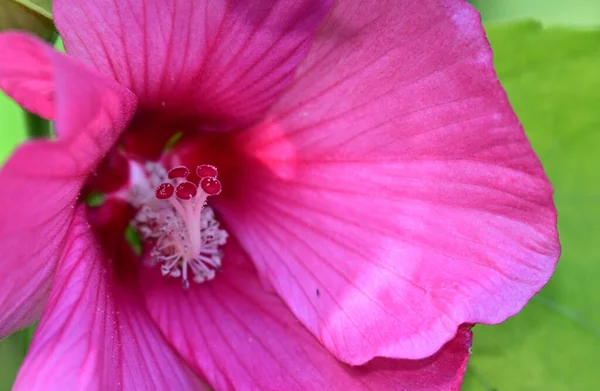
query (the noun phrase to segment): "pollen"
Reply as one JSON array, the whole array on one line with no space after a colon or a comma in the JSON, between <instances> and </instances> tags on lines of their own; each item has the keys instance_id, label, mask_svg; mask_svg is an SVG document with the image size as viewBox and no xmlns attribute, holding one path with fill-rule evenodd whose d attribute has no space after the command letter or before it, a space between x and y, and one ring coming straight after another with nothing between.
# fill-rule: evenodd
<instances>
[{"instance_id":1,"label":"pollen","mask_svg":"<svg viewBox=\"0 0 600 391\"><path fill-rule=\"evenodd\" d=\"M146 243L152 243L153 247L150 253L150 264L160 266L161 275L181 279L183 288L189 288L191 280L196 283L202 283L213 279L220 268L223 256L221 248L227 241L228 233L220 227L212 209L207 204L208 197L217 195L222 191L216 167L209 165L201 165L196 168L197 184L189 179L191 172L187 167L181 166L173 168L167 172L157 166L145 167L149 172L149 183L153 186L153 197L137 197L140 209L133 221L133 225ZM141 193L138 187L135 193Z\"/></svg>"}]
</instances>

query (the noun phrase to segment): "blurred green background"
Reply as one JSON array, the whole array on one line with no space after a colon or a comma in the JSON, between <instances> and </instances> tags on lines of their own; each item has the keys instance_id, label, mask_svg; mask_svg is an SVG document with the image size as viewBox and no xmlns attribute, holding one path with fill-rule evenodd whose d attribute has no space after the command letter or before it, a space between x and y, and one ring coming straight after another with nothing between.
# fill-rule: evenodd
<instances>
[{"instance_id":1,"label":"blurred green background","mask_svg":"<svg viewBox=\"0 0 600 391\"><path fill-rule=\"evenodd\" d=\"M600 0L472 0L473 4L480 10L494 51L497 72L520 119L556 190L555 197L559 215L559 229L563 251L556 273L550 282L519 315L498 326L476 325L473 352L463 389L467 391L525 391L532 390L555 391L600 391L600 215ZM0 162L25 137L24 118L19 108L4 96L0 96ZM31 333L29 328L0 342L0 391L9 389L27 348Z\"/></svg>"}]
</instances>

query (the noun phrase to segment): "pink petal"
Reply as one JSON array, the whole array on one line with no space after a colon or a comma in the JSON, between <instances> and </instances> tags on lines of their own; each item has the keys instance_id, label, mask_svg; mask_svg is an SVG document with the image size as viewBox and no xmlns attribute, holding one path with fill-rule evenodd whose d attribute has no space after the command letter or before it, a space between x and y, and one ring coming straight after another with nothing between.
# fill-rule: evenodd
<instances>
[{"instance_id":1,"label":"pink petal","mask_svg":"<svg viewBox=\"0 0 600 391\"><path fill-rule=\"evenodd\" d=\"M50 49L39 41L24 33L10 32L0 34L0 89L13 99L24 108L47 119L52 119L54 115L54 94L55 88L53 64L48 57Z\"/></svg>"},{"instance_id":2,"label":"pink petal","mask_svg":"<svg viewBox=\"0 0 600 391\"><path fill-rule=\"evenodd\" d=\"M340 1L324 25L295 82L265 122L246 134L239 142L262 166L247 164L240 170L239 198L225 194L214 199L224 220L252 258L264 280L268 279L301 322L339 359L352 364L362 364L376 356L417 359L432 354L453 336L461 323L499 323L518 311L550 278L560 253L551 187L493 72L490 50L476 12L463 1L378 1Z\"/></svg>"},{"instance_id":3,"label":"pink petal","mask_svg":"<svg viewBox=\"0 0 600 391\"><path fill-rule=\"evenodd\" d=\"M199 379L181 359L170 348L148 315L134 279L123 277L120 281L115 278L113 265L103 254L90 230L85 215L85 207L81 206L70 228L49 299L35 334L26 359L19 373L14 390L174 390L191 390L202 389Z\"/></svg>"},{"instance_id":4,"label":"pink petal","mask_svg":"<svg viewBox=\"0 0 600 391\"><path fill-rule=\"evenodd\" d=\"M198 118L206 128L225 123L232 126L254 120L268 108L292 79L295 69L306 53L315 30L328 11L331 0L271 0L257 1L235 0L210 0L197 3L183 0L113 1L62 0L53 2L56 22L68 52L108 74L134 91L140 98L140 106L171 111L181 111Z\"/></svg>"},{"instance_id":5,"label":"pink petal","mask_svg":"<svg viewBox=\"0 0 600 391\"><path fill-rule=\"evenodd\" d=\"M14 47L25 47L25 56L37 57L40 66L51 72L47 88L37 92L34 86L23 97L34 106L46 96L48 88L52 90L51 112L46 116L54 118L59 137L55 140L29 142L19 147L0 172L1 193L0 198L0 251L3 255L0 271L0 338L38 319L49 288L49 281L64 240L64 236L72 217L73 207L84 181L119 135L133 111L134 97L126 90L104 77L80 67L69 58L52 50L36 39L20 34L0 35L0 58L7 46L14 57L20 54ZM0 75L0 85L18 85L3 83L12 77L5 73ZM25 71L20 79L23 85L28 85ZM18 42L17 46L12 45L13 39Z\"/></svg>"},{"instance_id":6,"label":"pink petal","mask_svg":"<svg viewBox=\"0 0 600 391\"><path fill-rule=\"evenodd\" d=\"M187 290L183 290L179 282L162 278L158 269L147 270L143 285L149 311L165 335L192 367L204 375L211 385L218 390L321 390L334 388L341 390L381 390L404 389L415 391L424 390L458 390L466 367L471 338L469 329L461 328L458 336L433 357L419 361L378 359L362 367L351 367L336 360L305 328L300 325L278 296L263 290L252 265L237 245L233 243L225 249L227 264L215 280L201 285L194 284Z\"/></svg>"}]
</instances>

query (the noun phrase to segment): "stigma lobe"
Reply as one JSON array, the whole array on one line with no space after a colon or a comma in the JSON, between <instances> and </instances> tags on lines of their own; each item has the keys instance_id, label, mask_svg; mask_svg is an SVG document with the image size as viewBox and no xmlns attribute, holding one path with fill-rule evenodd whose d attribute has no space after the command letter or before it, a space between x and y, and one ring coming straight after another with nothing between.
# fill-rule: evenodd
<instances>
[{"instance_id":1,"label":"stigma lobe","mask_svg":"<svg viewBox=\"0 0 600 391\"><path fill-rule=\"evenodd\" d=\"M179 167L175 167L168 171L168 178L170 179L183 178L187 178L187 177L190 173L190 171L187 167L183 166L177 166Z\"/></svg>"},{"instance_id":2,"label":"stigma lobe","mask_svg":"<svg viewBox=\"0 0 600 391\"><path fill-rule=\"evenodd\" d=\"M211 165L205 164L203 164L196 167L196 173L198 177L203 178L208 177L212 177L216 178L218 175L218 171L216 167Z\"/></svg>"},{"instance_id":3,"label":"stigma lobe","mask_svg":"<svg viewBox=\"0 0 600 391\"><path fill-rule=\"evenodd\" d=\"M212 177L206 177L200 180L200 186L204 192L211 196L216 195L217 195L221 192L222 188L220 181L216 178Z\"/></svg>"},{"instance_id":4,"label":"stigma lobe","mask_svg":"<svg viewBox=\"0 0 600 391\"><path fill-rule=\"evenodd\" d=\"M175 192L178 198L182 200L188 200L196 196L197 192L197 188L195 184L191 182L187 181L186 181L179 184L176 189Z\"/></svg>"},{"instance_id":5,"label":"stigma lobe","mask_svg":"<svg viewBox=\"0 0 600 391\"><path fill-rule=\"evenodd\" d=\"M156 189L156 193L155 191L156 198L157 198L161 200L167 199L171 197L175 191L175 189L173 185L169 183L161 183Z\"/></svg>"}]
</instances>

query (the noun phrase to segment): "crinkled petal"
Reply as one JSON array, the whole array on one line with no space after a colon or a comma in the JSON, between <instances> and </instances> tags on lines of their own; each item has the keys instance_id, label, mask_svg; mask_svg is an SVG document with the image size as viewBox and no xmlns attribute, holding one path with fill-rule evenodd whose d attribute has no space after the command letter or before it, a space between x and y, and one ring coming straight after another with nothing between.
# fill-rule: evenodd
<instances>
[{"instance_id":1,"label":"crinkled petal","mask_svg":"<svg viewBox=\"0 0 600 391\"><path fill-rule=\"evenodd\" d=\"M453 336L461 323L497 323L518 312L550 278L560 253L551 187L492 69L492 55L476 12L464 1L340 1L324 24L294 83L264 122L238 140L257 163L240 165L235 193L215 197L216 208L255 263L263 279L268 279L301 322L339 359L352 364L362 364L377 356L418 359L434 353Z\"/></svg>"},{"instance_id":2,"label":"crinkled petal","mask_svg":"<svg viewBox=\"0 0 600 391\"><path fill-rule=\"evenodd\" d=\"M135 101L131 93L111 80L83 67L34 38L21 34L0 34L0 58L7 49L13 57L23 53L24 57L36 58L38 65L48 73L43 83L36 73L32 75L32 84L28 84L29 69L23 68L23 72L17 77L18 69L5 74L5 61L0 64L0 85L9 87L8 93L33 104L27 106L31 108L51 95L48 108L37 112L54 119L58 135L57 139L27 142L16 150L0 171L1 190L0 197L0 251L3 255L0 270L0 338L30 323L39 317L42 305L49 289L49 280L64 240L64 236L72 217L74 204L84 181L123 130L134 109ZM14 91L28 91L21 94Z\"/></svg>"},{"instance_id":3,"label":"crinkled petal","mask_svg":"<svg viewBox=\"0 0 600 391\"><path fill-rule=\"evenodd\" d=\"M200 285L193 284L188 290L182 289L180 283L160 276L159 268L147 269L143 284L148 309L166 337L185 359L218 390L393 390L430 391L458 390L467 364L472 333L466 328L461 328L458 335L433 357L418 361L378 359L362 367L352 367L337 360L299 323L277 295L265 291L259 282L254 268L246 256L234 242L225 249L225 266L214 280ZM320 300L319 293L312 291L315 300Z\"/></svg>"},{"instance_id":4,"label":"crinkled petal","mask_svg":"<svg viewBox=\"0 0 600 391\"><path fill-rule=\"evenodd\" d=\"M80 206L70 228L48 302L13 390L17 391L54 390L58 391L71 390L101 391L106 390L196 390L203 389L199 379L178 355L173 351L147 313L135 279L115 274L113 264L105 256L91 231L85 216L84 206Z\"/></svg>"},{"instance_id":5,"label":"crinkled petal","mask_svg":"<svg viewBox=\"0 0 600 391\"><path fill-rule=\"evenodd\" d=\"M166 111L176 111L195 116L205 127L243 124L256 119L268 108L292 79L297 66L306 53L315 30L326 14L330 6L331 0L271 0L257 1L235 0L208 0L197 3L183 0L115 1L60 0L53 2L56 22L68 52L110 75L134 91L140 98L140 105Z\"/></svg>"}]
</instances>

